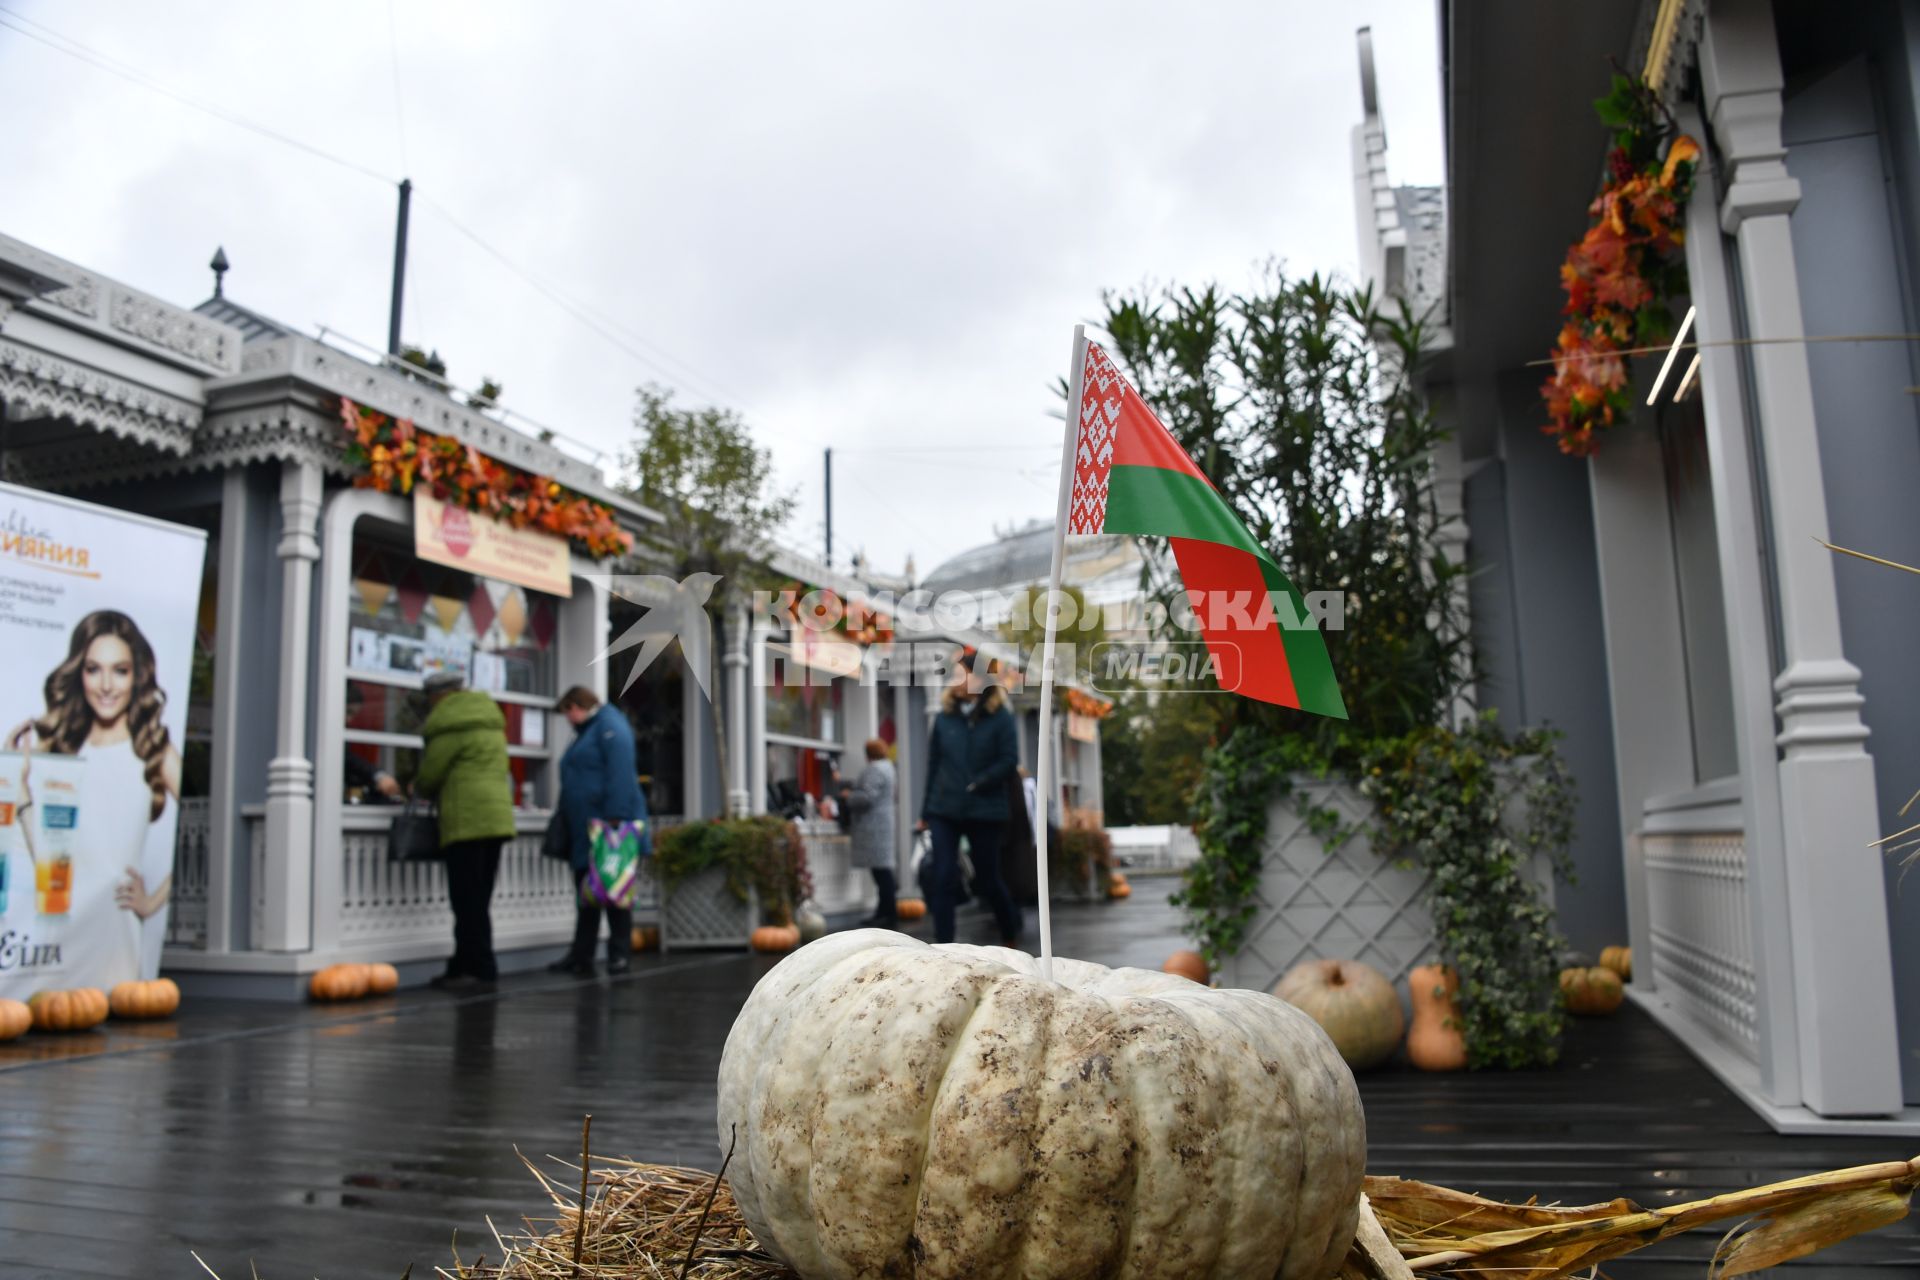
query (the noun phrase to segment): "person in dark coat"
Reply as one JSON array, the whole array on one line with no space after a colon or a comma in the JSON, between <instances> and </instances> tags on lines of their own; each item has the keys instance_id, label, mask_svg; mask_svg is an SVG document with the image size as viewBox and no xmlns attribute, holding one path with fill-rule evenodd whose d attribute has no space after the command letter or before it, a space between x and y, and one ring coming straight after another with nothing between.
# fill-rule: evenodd
<instances>
[{"instance_id":1,"label":"person in dark coat","mask_svg":"<svg viewBox=\"0 0 1920 1280\"><path fill-rule=\"evenodd\" d=\"M577 733L560 761L560 793L552 821L563 823L577 894L577 920L570 952L548 970L592 977L595 971L593 955L603 913L608 921L607 968L610 975L626 972L630 965L632 918L630 909L600 904L585 888L591 847L590 826L594 818L608 824L647 819L645 796L638 785L634 736L624 714L585 687L575 686L564 694L557 705ZM651 832L643 832L642 848L651 848Z\"/></svg>"},{"instance_id":2,"label":"person in dark coat","mask_svg":"<svg viewBox=\"0 0 1920 1280\"><path fill-rule=\"evenodd\" d=\"M923 886L938 943L955 940L955 910L961 891L959 840L967 839L976 890L993 911L1004 945L1017 947L1022 929L1021 909L1013 902L1000 873L1000 855L1009 822L1008 785L1019 763L1016 727L1003 687L975 672L977 654L964 652L929 732L926 787L920 826L931 833L929 863L923 874Z\"/></svg>"},{"instance_id":3,"label":"person in dark coat","mask_svg":"<svg viewBox=\"0 0 1920 1280\"><path fill-rule=\"evenodd\" d=\"M897 922L897 893L894 802L896 777L887 742L875 737L864 745L868 763L853 784L840 790L841 801L851 812L849 866L868 869L876 884L878 899L874 913L859 923L863 927L894 927Z\"/></svg>"}]
</instances>

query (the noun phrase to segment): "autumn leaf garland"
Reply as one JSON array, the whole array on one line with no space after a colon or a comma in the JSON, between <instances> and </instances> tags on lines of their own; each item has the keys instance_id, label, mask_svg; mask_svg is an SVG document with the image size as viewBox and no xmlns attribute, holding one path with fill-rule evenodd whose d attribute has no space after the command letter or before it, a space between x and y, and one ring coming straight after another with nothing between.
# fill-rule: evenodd
<instances>
[{"instance_id":1,"label":"autumn leaf garland","mask_svg":"<svg viewBox=\"0 0 1920 1280\"><path fill-rule=\"evenodd\" d=\"M1606 183L1589 208L1591 224L1582 239L1570 249L1561 270L1566 318L1553 351L1553 372L1541 388L1550 420L1542 430L1556 438L1563 453L1587 457L1597 451L1600 433L1625 419L1629 407L1625 350L1665 340L1673 320L1666 300L1685 292L1684 214L1701 148L1691 136L1676 135L1650 91L1625 77L1616 77L1613 92L1595 104L1603 122L1615 127L1615 145L1609 153Z\"/></svg>"},{"instance_id":2,"label":"autumn leaf garland","mask_svg":"<svg viewBox=\"0 0 1920 1280\"><path fill-rule=\"evenodd\" d=\"M433 497L474 513L485 514L520 529L530 528L574 541L598 559L619 555L631 550L633 536L619 527L613 510L554 481L501 463L456 440L420 430L408 419L396 419L342 397L340 411L344 426L352 438L346 449L347 460L362 470L354 485L384 492L411 493L416 483L427 485Z\"/></svg>"}]
</instances>

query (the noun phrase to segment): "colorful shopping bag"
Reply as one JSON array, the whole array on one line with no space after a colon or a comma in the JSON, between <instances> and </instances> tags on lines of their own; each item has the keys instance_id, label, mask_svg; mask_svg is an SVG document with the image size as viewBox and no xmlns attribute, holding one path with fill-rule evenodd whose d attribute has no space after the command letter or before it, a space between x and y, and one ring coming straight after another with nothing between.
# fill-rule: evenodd
<instances>
[{"instance_id":1,"label":"colorful shopping bag","mask_svg":"<svg viewBox=\"0 0 1920 1280\"><path fill-rule=\"evenodd\" d=\"M631 905L637 893L640 862L646 851L644 819L611 823L592 818L589 824L590 847L587 886L594 899L604 905L625 908Z\"/></svg>"}]
</instances>

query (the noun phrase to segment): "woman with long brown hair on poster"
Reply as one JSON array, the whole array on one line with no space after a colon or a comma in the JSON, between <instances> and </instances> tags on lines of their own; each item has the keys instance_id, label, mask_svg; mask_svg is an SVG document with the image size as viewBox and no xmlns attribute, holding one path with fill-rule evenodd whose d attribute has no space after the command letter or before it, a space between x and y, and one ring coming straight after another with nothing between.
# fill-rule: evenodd
<instances>
[{"instance_id":1,"label":"woman with long brown hair on poster","mask_svg":"<svg viewBox=\"0 0 1920 1280\"><path fill-rule=\"evenodd\" d=\"M105 941L89 970L141 977L141 923L165 906L171 894L171 872L150 890L141 869L149 828L180 795L182 759L162 721L167 696L158 686L153 648L130 617L117 611L101 610L86 615L74 628L67 658L47 676L44 686L46 712L17 726L6 738L11 749L82 757L87 764L77 852L83 852L96 873L111 865L126 875L115 888L115 903L125 911L127 924Z\"/></svg>"}]
</instances>

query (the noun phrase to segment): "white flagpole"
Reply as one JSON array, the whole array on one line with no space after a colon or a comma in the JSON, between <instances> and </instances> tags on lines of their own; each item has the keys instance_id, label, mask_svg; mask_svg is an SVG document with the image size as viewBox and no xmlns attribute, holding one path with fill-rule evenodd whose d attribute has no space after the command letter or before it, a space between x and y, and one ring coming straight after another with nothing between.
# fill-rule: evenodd
<instances>
[{"instance_id":1,"label":"white flagpole","mask_svg":"<svg viewBox=\"0 0 1920 1280\"><path fill-rule=\"evenodd\" d=\"M1084 325L1074 326L1071 371L1048 591L1043 603L1042 673L1037 750L1035 828L1037 906L1041 949L1040 966L1042 978L1053 981L1048 865L1048 817L1053 790L1052 745L1056 600L1061 592L1065 547L1081 415L1085 361Z\"/></svg>"}]
</instances>

